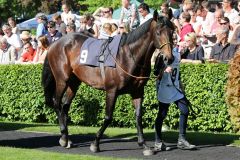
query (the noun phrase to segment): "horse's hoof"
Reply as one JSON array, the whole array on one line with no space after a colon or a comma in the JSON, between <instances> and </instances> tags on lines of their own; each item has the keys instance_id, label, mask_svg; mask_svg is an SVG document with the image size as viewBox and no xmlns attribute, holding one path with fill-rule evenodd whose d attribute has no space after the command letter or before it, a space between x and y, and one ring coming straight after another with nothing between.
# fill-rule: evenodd
<instances>
[{"instance_id":1,"label":"horse's hoof","mask_svg":"<svg viewBox=\"0 0 240 160\"><path fill-rule=\"evenodd\" d=\"M94 153L100 152L99 146L98 146L93 143L91 143L90 150Z\"/></svg>"},{"instance_id":2,"label":"horse's hoof","mask_svg":"<svg viewBox=\"0 0 240 160\"><path fill-rule=\"evenodd\" d=\"M68 149L72 148L73 144L71 140L68 140L68 143L66 147L64 147Z\"/></svg>"},{"instance_id":3,"label":"horse's hoof","mask_svg":"<svg viewBox=\"0 0 240 160\"><path fill-rule=\"evenodd\" d=\"M72 147L73 145L72 141L71 140L67 140L69 141L67 142L61 138L60 138L59 142L60 146L64 147L68 149Z\"/></svg>"},{"instance_id":4,"label":"horse's hoof","mask_svg":"<svg viewBox=\"0 0 240 160\"><path fill-rule=\"evenodd\" d=\"M59 142L60 146L65 147L67 146L67 142L61 138L60 137Z\"/></svg>"},{"instance_id":5,"label":"horse's hoof","mask_svg":"<svg viewBox=\"0 0 240 160\"><path fill-rule=\"evenodd\" d=\"M145 156L149 156L154 155L154 151L149 148L145 149L144 148L143 155Z\"/></svg>"}]
</instances>

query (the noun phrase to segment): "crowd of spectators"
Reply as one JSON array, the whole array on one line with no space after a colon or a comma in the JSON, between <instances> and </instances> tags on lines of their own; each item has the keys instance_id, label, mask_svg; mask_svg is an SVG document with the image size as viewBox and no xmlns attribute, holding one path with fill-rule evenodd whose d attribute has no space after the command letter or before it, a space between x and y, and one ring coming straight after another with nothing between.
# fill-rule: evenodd
<instances>
[{"instance_id":1,"label":"crowd of spectators","mask_svg":"<svg viewBox=\"0 0 240 160\"><path fill-rule=\"evenodd\" d=\"M22 64L37 63L42 63L47 52L48 47L63 36L73 32L80 32L99 39L106 39L116 35L130 32L145 22L152 17L149 6L144 2L138 5L130 3L130 0L122 0L120 19L113 19L113 7L101 7L91 14L87 13L83 15L78 19L67 3L62 4L62 14L56 13L49 21L44 13L38 13L35 18L38 23L36 30L36 35L31 35L30 31L24 31L20 32L14 18L10 17L0 30L0 64L11 64L18 63ZM182 63L192 63L217 62L228 62L233 56L240 40L240 18L239 16L240 2L234 6L232 0L225 0L221 3L215 5L213 9L207 1L197 2L190 0L184 0L179 9L175 9L171 8L168 2L163 3L159 8L159 14L166 17L172 21L176 27L174 35L176 44L174 50L181 53Z\"/></svg>"}]
</instances>

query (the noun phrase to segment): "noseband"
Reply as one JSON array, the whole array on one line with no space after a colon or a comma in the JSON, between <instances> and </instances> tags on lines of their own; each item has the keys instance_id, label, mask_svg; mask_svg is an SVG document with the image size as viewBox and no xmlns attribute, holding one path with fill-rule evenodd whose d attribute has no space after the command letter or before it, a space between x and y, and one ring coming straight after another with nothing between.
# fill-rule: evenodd
<instances>
[{"instance_id":1,"label":"noseband","mask_svg":"<svg viewBox=\"0 0 240 160\"><path fill-rule=\"evenodd\" d=\"M158 48L160 49L166 45L168 44L172 44L173 43L167 42L163 44Z\"/></svg>"},{"instance_id":2,"label":"noseband","mask_svg":"<svg viewBox=\"0 0 240 160\"><path fill-rule=\"evenodd\" d=\"M160 55L161 55L162 59L163 57L164 63L165 64L167 65L168 64L168 60L166 56L165 57L165 53L164 55L162 51L161 51L157 54ZM173 44L170 42L165 42L165 43L161 45L158 49L161 50L165 45L169 44Z\"/></svg>"}]
</instances>

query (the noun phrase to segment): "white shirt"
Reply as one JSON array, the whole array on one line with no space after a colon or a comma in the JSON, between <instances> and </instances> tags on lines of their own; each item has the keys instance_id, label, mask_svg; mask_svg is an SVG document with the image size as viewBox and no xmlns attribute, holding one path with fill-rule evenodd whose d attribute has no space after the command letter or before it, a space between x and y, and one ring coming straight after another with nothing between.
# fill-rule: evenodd
<instances>
[{"instance_id":1,"label":"white shirt","mask_svg":"<svg viewBox=\"0 0 240 160\"><path fill-rule=\"evenodd\" d=\"M0 64L13 64L15 61L16 55L16 51L14 47L12 46L10 46L5 50L0 49Z\"/></svg>"},{"instance_id":2,"label":"white shirt","mask_svg":"<svg viewBox=\"0 0 240 160\"><path fill-rule=\"evenodd\" d=\"M21 48L22 44L22 43L19 36L17 34L13 34L9 37L5 35L4 36L7 40L8 43L12 46L16 48Z\"/></svg>"},{"instance_id":3,"label":"white shirt","mask_svg":"<svg viewBox=\"0 0 240 160\"><path fill-rule=\"evenodd\" d=\"M76 20L76 16L70 11L68 13L62 12L61 14L61 18L63 22L67 25L68 23L68 18L71 17L72 17L74 21Z\"/></svg>"},{"instance_id":4,"label":"white shirt","mask_svg":"<svg viewBox=\"0 0 240 160\"><path fill-rule=\"evenodd\" d=\"M224 13L224 17L225 17L229 18L231 26L233 24L238 24L240 19L239 18L238 12L234 9L233 8L230 12L226 12Z\"/></svg>"},{"instance_id":5,"label":"white shirt","mask_svg":"<svg viewBox=\"0 0 240 160\"><path fill-rule=\"evenodd\" d=\"M140 17L140 25L141 25L150 19L154 17L153 16L151 13L149 13L144 17Z\"/></svg>"},{"instance_id":6,"label":"white shirt","mask_svg":"<svg viewBox=\"0 0 240 160\"><path fill-rule=\"evenodd\" d=\"M202 30L203 34L210 34L211 28L211 27L213 24L215 20L214 19L214 13L210 12L207 12L207 14L205 20L203 20L201 24L202 24Z\"/></svg>"}]
</instances>

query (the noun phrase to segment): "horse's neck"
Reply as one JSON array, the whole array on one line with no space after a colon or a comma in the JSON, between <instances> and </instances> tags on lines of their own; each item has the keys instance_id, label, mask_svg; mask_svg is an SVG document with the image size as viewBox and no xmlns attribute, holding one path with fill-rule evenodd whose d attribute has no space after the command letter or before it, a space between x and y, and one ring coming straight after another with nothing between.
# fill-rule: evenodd
<instances>
[{"instance_id":1,"label":"horse's neck","mask_svg":"<svg viewBox=\"0 0 240 160\"><path fill-rule=\"evenodd\" d=\"M132 66L130 72L137 72L141 74L145 74L145 72L151 65L151 58L153 53L155 49L153 43L153 42L150 37L141 37L143 38L138 40L143 42L137 42L140 44L133 44L136 45L134 48L130 49L130 53L133 55L129 55L133 57L131 61L132 61Z\"/></svg>"},{"instance_id":2,"label":"horse's neck","mask_svg":"<svg viewBox=\"0 0 240 160\"><path fill-rule=\"evenodd\" d=\"M144 40L141 44L140 42L138 49L132 54L136 57L136 63L142 63L143 60L144 62L145 63L140 65L148 65L146 64L150 63L151 58L153 53L155 49L154 44L153 46L153 41L150 40L150 37L144 37L143 36Z\"/></svg>"}]
</instances>

